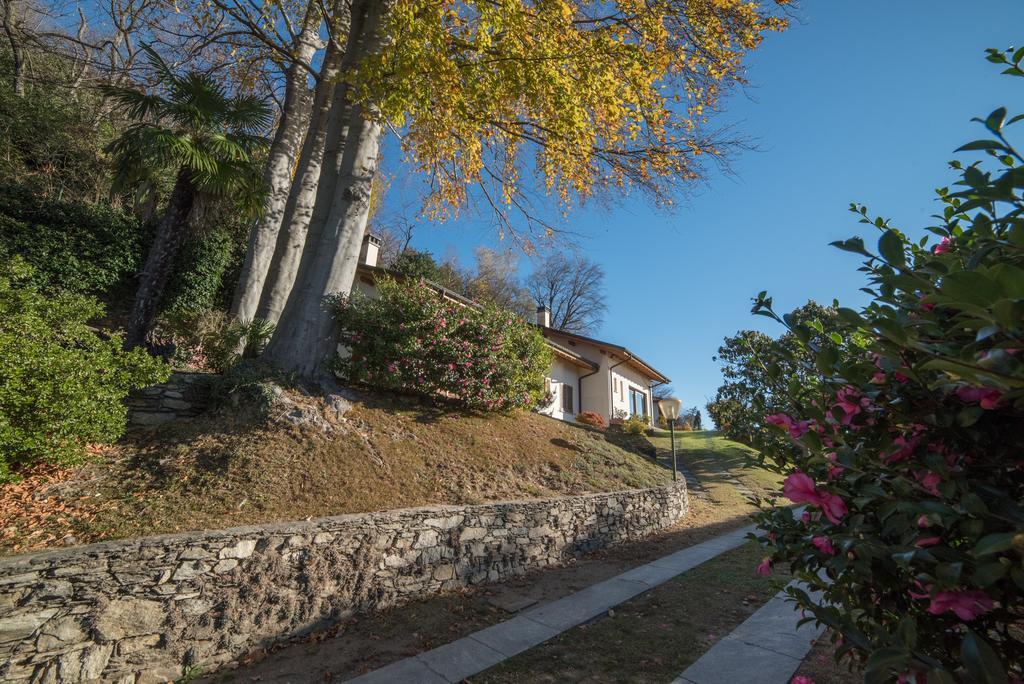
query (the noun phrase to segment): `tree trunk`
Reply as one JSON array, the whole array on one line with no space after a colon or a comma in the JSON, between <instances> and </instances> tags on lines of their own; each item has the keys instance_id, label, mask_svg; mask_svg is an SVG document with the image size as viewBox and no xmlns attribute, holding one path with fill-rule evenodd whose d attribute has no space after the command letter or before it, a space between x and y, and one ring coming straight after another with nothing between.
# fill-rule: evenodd
<instances>
[{"instance_id":1,"label":"tree trunk","mask_svg":"<svg viewBox=\"0 0 1024 684\"><path fill-rule=\"evenodd\" d=\"M196 202L196 192L189 172L183 168L179 172L164 215L157 229L140 277L126 335L125 346L131 348L143 344L151 333L159 304L168 283L175 260L187 230L190 215Z\"/></svg>"},{"instance_id":2,"label":"tree trunk","mask_svg":"<svg viewBox=\"0 0 1024 684\"><path fill-rule=\"evenodd\" d=\"M265 359L279 368L306 377L314 377L324 373L323 363L334 353L336 346L336 326L329 304L329 296L349 293L353 282L369 210L372 181L377 169L381 127L379 121L369 117L363 106L351 101L347 87L335 88L328 130L328 145L334 142L330 137L332 130L344 131L343 146L339 149L336 182L324 185L334 165L325 157L316 203L300 261L296 282L289 296L276 330L266 350ZM381 48L383 40L380 30L382 19L392 4L378 0L356 0L352 7L352 22L345 63L358 64L364 56L372 54Z\"/></svg>"},{"instance_id":3,"label":"tree trunk","mask_svg":"<svg viewBox=\"0 0 1024 684\"><path fill-rule=\"evenodd\" d=\"M318 4L310 0L300 34L296 35L292 62L287 71L285 94L280 122L271 145L264 171L264 181L268 189L268 194L261 217L256 221L250 233L247 249L230 311L238 318L247 321L255 316L284 216L292 182L292 170L310 118L310 93L307 84L309 72L307 68L316 53L321 17Z\"/></svg>"},{"instance_id":4,"label":"tree trunk","mask_svg":"<svg viewBox=\"0 0 1024 684\"><path fill-rule=\"evenodd\" d=\"M340 39L331 41L328 46L316 91L309 126L299 159L295 181L292 186L284 214L284 218L256 312L255 316L276 325L293 286L317 196L325 156L331 107L336 89L346 87L337 83L345 50ZM344 132L336 130L331 140L331 162L336 168L337 146ZM325 181L325 186L329 186L335 176ZM347 31L348 21L343 23Z\"/></svg>"},{"instance_id":5,"label":"tree trunk","mask_svg":"<svg viewBox=\"0 0 1024 684\"><path fill-rule=\"evenodd\" d=\"M25 95L24 50L21 44L15 6L16 0L3 0L4 4L3 21L3 27L12 52L12 88L15 95L21 97Z\"/></svg>"}]
</instances>

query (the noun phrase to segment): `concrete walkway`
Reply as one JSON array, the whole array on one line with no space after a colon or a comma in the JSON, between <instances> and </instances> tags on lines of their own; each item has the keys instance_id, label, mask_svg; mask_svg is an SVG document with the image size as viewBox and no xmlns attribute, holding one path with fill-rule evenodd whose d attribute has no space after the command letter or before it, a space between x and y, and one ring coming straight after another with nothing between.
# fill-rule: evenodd
<instances>
[{"instance_id":1,"label":"concrete walkway","mask_svg":"<svg viewBox=\"0 0 1024 684\"><path fill-rule=\"evenodd\" d=\"M562 598L533 608L512 619L492 626L441 647L396 662L349 681L364 684L442 684L459 682L574 627L598 617L613 608L719 555L742 545L747 534L755 529L752 525L719 536L705 542L683 549Z\"/></svg>"},{"instance_id":2,"label":"concrete walkway","mask_svg":"<svg viewBox=\"0 0 1024 684\"><path fill-rule=\"evenodd\" d=\"M825 628L809 623L797 628L801 616L792 603L785 600L786 593L780 592L728 635L718 642L678 677L672 684L734 684L739 681L748 684L788 684L812 645L812 641L820 635Z\"/></svg>"}]
</instances>

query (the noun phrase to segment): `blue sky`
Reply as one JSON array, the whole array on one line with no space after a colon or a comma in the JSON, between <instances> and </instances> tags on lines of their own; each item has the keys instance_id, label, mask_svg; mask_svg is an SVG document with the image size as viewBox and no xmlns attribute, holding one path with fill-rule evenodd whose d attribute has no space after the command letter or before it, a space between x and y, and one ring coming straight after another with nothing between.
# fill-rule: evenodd
<instances>
[{"instance_id":1,"label":"blue sky","mask_svg":"<svg viewBox=\"0 0 1024 684\"><path fill-rule=\"evenodd\" d=\"M845 306L863 304L857 257L828 247L828 242L860 233L873 242L878 234L866 231L846 209L851 201L861 202L912 235L919 235L937 209L933 189L953 181L946 164L957 146L981 135L981 127L968 121L1001 105L1024 113L1024 81L1003 76L983 58L986 46L1003 48L1024 42L1024 1L878 0L804 0L790 31L770 37L747 61L750 87L729 96L717 123L733 125L759 149L738 153L728 176L714 171L670 215L650 207L639 197L606 209L586 209L570 214L566 224L581 235L581 252L605 266L609 312L597 336L626 346L671 377L677 394L687 405L705 405L722 379L713 357L723 337L745 327L780 332L769 320L749 315L750 298L763 288L773 294L778 309L787 311L812 298L824 304L837 297ZM468 265L476 245L503 248L488 220L470 212L444 224L419 224L413 245L442 257L454 251ZM382 213L415 213L407 192L395 187Z\"/></svg>"}]
</instances>

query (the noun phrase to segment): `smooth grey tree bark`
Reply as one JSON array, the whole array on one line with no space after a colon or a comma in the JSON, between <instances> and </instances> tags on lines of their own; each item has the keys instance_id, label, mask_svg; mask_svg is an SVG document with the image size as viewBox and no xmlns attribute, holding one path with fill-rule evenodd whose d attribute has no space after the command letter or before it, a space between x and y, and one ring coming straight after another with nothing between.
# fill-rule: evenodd
<instances>
[{"instance_id":1,"label":"smooth grey tree bark","mask_svg":"<svg viewBox=\"0 0 1024 684\"><path fill-rule=\"evenodd\" d=\"M369 212L372 182L377 169L382 126L361 103L352 101L348 87L337 87L334 94L328 126L328 145L333 130L344 131L344 138L339 140L336 181L324 184L332 170L326 154L314 209L298 269L298 276L264 356L273 366L305 377L326 376L324 362L335 352L337 335L336 325L330 307L330 297L351 291ZM352 5L352 22L342 70L348 65L358 65L364 57L375 53L383 47L382 22L393 3L380 0L355 0Z\"/></svg>"},{"instance_id":2,"label":"smooth grey tree bark","mask_svg":"<svg viewBox=\"0 0 1024 684\"><path fill-rule=\"evenodd\" d=\"M12 67L11 84L14 94L18 97L23 97L25 93L25 54L21 39L20 30L17 14L16 0L3 0L2 25L9 44L12 56Z\"/></svg>"},{"instance_id":3,"label":"smooth grey tree bark","mask_svg":"<svg viewBox=\"0 0 1024 684\"><path fill-rule=\"evenodd\" d=\"M337 82L344 53L344 38L329 41L316 90L308 128L298 162L296 176L291 188L282 224L256 311L256 317L276 325L293 286L304 246L308 227L312 219L325 156L331 107L336 89L346 87ZM332 139L332 164L337 158L337 147L343 142L344 131L335 130ZM346 17L343 25L339 21L336 30L343 28L347 31L349 23ZM325 186L329 186L337 177L325 179Z\"/></svg>"},{"instance_id":4,"label":"smooth grey tree bark","mask_svg":"<svg viewBox=\"0 0 1024 684\"><path fill-rule=\"evenodd\" d=\"M231 308L232 315L241 320L250 321L255 316L285 214L288 200L293 183L292 172L309 123L311 93L307 84L310 65L318 48L321 14L318 3L310 1L299 33L295 36L292 61L288 68L281 118L269 150L263 176L268 192L263 212L252 228Z\"/></svg>"}]
</instances>

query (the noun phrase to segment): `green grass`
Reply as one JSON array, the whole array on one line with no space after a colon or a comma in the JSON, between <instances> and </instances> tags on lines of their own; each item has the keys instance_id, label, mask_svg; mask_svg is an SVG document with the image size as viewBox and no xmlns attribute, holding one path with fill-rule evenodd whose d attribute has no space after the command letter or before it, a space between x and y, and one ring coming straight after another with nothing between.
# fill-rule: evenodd
<instances>
[{"instance_id":1,"label":"green grass","mask_svg":"<svg viewBox=\"0 0 1024 684\"><path fill-rule=\"evenodd\" d=\"M766 578L755 575L755 567L763 553L756 543L749 543L735 550L725 553L614 609L613 613L591 623L574 628L471 679L472 683L541 682L646 682L671 681L716 642L730 632L772 597L789 578L779 575Z\"/></svg>"},{"instance_id":2,"label":"green grass","mask_svg":"<svg viewBox=\"0 0 1024 684\"><path fill-rule=\"evenodd\" d=\"M708 490L713 500L722 503L733 503L736 498L743 500L743 496L722 477L723 472L739 481L756 494L764 495L781 487L781 477L756 463L757 451L721 436L715 431L700 431L690 432L676 431L677 457L681 465L691 472ZM670 464L670 436L668 431L658 430L648 439L659 449L659 461Z\"/></svg>"}]
</instances>

